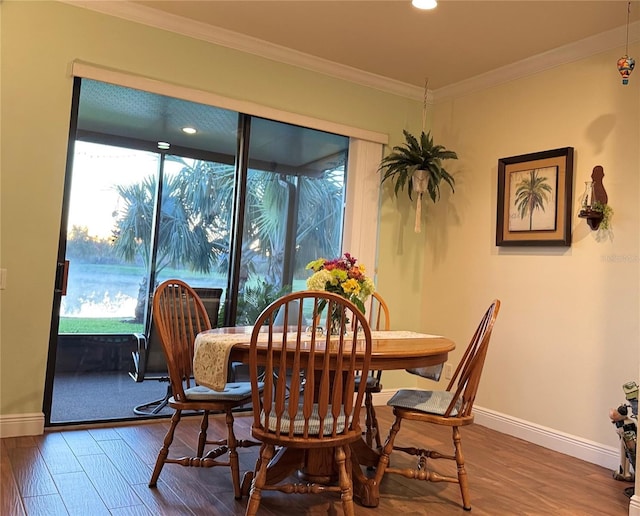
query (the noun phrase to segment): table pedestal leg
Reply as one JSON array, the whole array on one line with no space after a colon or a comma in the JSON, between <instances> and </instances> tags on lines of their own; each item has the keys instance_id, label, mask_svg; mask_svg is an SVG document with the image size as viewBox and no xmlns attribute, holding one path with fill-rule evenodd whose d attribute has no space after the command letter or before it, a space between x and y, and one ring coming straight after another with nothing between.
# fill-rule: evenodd
<instances>
[{"instance_id":1,"label":"table pedestal leg","mask_svg":"<svg viewBox=\"0 0 640 516\"><path fill-rule=\"evenodd\" d=\"M316 449L309 449L304 451L305 457L303 461L303 465L298 472L298 479L311 483L328 484L337 482L338 478L335 467L334 452L333 448L320 448Z\"/></svg>"},{"instance_id":2,"label":"table pedestal leg","mask_svg":"<svg viewBox=\"0 0 640 516\"><path fill-rule=\"evenodd\" d=\"M277 484L296 472L298 477L302 481L313 483L329 484L337 481L334 464L334 449L306 449L284 448L279 449L270 462L268 467L266 483L270 485ZM366 467L377 466L379 453L368 446L364 440L360 439L351 445L352 476L354 497L365 507L377 507L379 503L379 487L375 480L366 476L361 469L362 466ZM241 493L243 497L249 495L251 481L253 477L253 472L247 472L243 478Z\"/></svg>"},{"instance_id":3,"label":"table pedestal leg","mask_svg":"<svg viewBox=\"0 0 640 516\"><path fill-rule=\"evenodd\" d=\"M379 486L374 478L367 477L363 472L361 467L374 467L378 464L379 453L368 446L364 440L361 439L351 444L352 473L352 477L354 497L358 500L361 505L367 507L377 507L379 504Z\"/></svg>"}]
</instances>

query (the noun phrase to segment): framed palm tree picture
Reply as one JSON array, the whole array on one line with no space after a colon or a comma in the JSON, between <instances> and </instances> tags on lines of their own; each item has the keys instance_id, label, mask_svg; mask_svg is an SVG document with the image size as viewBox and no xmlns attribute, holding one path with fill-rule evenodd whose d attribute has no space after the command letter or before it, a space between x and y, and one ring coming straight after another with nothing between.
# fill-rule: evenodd
<instances>
[{"instance_id":1,"label":"framed palm tree picture","mask_svg":"<svg viewBox=\"0 0 640 516\"><path fill-rule=\"evenodd\" d=\"M498 159L498 173L496 246L571 246L571 219L573 180L573 147L566 147L557 149Z\"/></svg>"}]
</instances>

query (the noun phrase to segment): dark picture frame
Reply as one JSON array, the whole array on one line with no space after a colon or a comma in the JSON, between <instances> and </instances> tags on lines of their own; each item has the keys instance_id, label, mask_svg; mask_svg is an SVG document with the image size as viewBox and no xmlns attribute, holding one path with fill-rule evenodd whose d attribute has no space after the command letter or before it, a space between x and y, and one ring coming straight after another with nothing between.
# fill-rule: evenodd
<instances>
[{"instance_id":1,"label":"dark picture frame","mask_svg":"<svg viewBox=\"0 0 640 516\"><path fill-rule=\"evenodd\" d=\"M573 146L555 149L499 159L498 164L498 175L496 241L496 246L571 246L571 217L573 193Z\"/></svg>"}]
</instances>

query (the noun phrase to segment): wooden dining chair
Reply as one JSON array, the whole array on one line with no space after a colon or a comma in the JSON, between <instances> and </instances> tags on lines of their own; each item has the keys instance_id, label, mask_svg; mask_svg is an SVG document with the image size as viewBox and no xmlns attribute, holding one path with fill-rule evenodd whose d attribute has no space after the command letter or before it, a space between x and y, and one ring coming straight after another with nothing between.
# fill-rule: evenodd
<instances>
[{"instance_id":1,"label":"wooden dining chair","mask_svg":"<svg viewBox=\"0 0 640 516\"><path fill-rule=\"evenodd\" d=\"M381 452L374 481L379 485L386 473L399 474L407 478L435 482L450 482L459 484L464 510L471 510L469 487L461 441L460 427L472 424L474 419L472 411L493 327L500 308L500 300L494 300L484 315L451 380L445 391L433 391L413 389L401 389L386 403L392 407L395 419ZM394 444L404 419L451 427L454 452L450 454L410 446L400 447ZM400 451L418 458L417 467L413 468L391 467L389 464L392 451ZM447 459L455 462L457 467L457 476L450 476L438 473L431 469L428 459Z\"/></svg>"},{"instance_id":2,"label":"wooden dining chair","mask_svg":"<svg viewBox=\"0 0 640 516\"><path fill-rule=\"evenodd\" d=\"M371 331L366 317L347 299L327 291L301 291L284 296L269 305L256 320L251 339L249 360L252 388L264 378L264 392L262 397L255 391L252 398L253 412L252 436L263 443L252 480L246 515L256 515L264 490L275 490L285 493L317 493L327 491L340 492L345 515L354 515L350 444L361 438L360 410L365 394L366 383L362 382L358 390L354 389L356 370L368 375L371 352ZM284 464L292 465L294 470L315 453L326 453L327 461L317 461L329 465L329 478L314 477L303 483L291 483L287 473L270 475L269 467L276 447L281 447L277 457L284 459L284 454L290 453ZM330 334L331 321L326 321L322 329L315 325L308 328L303 327L303 313L318 315L321 307L333 314L336 307L342 310L341 327L335 336ZM290 330L286 333L274 322L280 307L284 307L283 324ZM287 366L290 375L273 376L273 370ZM299 388L302 377L306 383L305 389ZM264 367L265 374L259 377L260 366ZM287 390L287 376L291 385Z\"/></svg>"},{"instance_id":3,"label":"wooden dining chair","mask_svg":"<svg viewBox=\"0 0 640 516\"><path fill-rule=\"evenodd\" d=\"M164 465L168 463L194 467L206 467L223 466L230 467L235 497L241 497L237 448L260 444L253 441L237 440L234 433L234 420L232 409L249 402L251 397L251 386L249 382L227 383L223 391L214 391L206 387L197 385L193 379L193 360L195 336L199 333L212 327L205 306L192 287L180 280L172 279L159 284L153 296L153 316L167 361L172 394L168 401L169 406L174 409L169 429L159 452L149 485L154 488ZM184 410L202 411L202 419L195 457L169 457L169 449L174 438L175 431ZM214 411L226 413L227 436L221 439L208 440L207 435L209 414ZM206 445L216 446L205 454ZM227 453L228 460L221 459Z\"/></svg>"},{"instance_id":4,"label":"wooden dining chair","mask_svg":"<svg viewBox=\"0 0 640 516\"><path fill-rule=\"evenodd\" d=\"M373 400L373 394L381 392L383 387L381 382L382 374L382 370L371 370L366 377L365 406L365 439L369 447L373 447L373 441L375 440L377 448L381 447L381 441L378 423ZM370 326L374 330L390 330L390 314L388 306L382 297L378 292L374 292L371 296L366 313ZM356 378L356 388L358 388L362 377L359 374Z\"/></svg>"}]
</instances>

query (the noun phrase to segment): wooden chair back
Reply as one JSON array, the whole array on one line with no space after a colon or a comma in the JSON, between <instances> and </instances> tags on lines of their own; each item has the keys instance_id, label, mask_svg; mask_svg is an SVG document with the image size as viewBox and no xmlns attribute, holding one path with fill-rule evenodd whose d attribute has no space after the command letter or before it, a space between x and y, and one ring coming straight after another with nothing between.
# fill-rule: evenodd
<instances>
[{"instance_id":1,"label":"wooden chair back","mask_svg":"<svg viewBox=\"0 0 640 516\"><path fill-rule=\"evenodd\" d=\"M450 417L454 408L458 408L457 417L464 418L471 415L487 352L492 330L500 308L500 301L495 299L485 313L471 340L446 389L455 393L443 417Z\"/></svg>"},{"instance_id":2,"label":"wooden chair back","mask_svg":"<svg viewBox=\"0 0 640 516\"><path fill-rule=\"evenodd\" d=\"M182 280L170 279L160 284L155 291L153 299L153 317L166 358L173 396L177 401L186 402L184 390L196 384L193 378L193 359L195 338L197 334L212 327L206 308L194 289Z\"/></svg>"},{"instance_id":3,"label":"wooden chair back","mask_svg":"<svg viewBox=\"0 0 640 516\"><path fill-rule=\"evenodd\" d=\"M344 439L353 440L360 437L360 409L365 393L366 382L361 382L359 389L354 389L356 370L368 373L371 351L371 332L367 319L353 303L338 295L323 291L301 291L286 295L270 304L257 319L252 333L249 362L253 396L254 423L252 429L253 436L265 442L278 442L286 446L308 447L311 440L329 445ZM324 326L304 327L305 313L314 315L309 320L316 320L321 310L332 314L336 308L342 313L341 328L337 335L330 335L330 322L324 317ZM282 308L283 326L275 326L276 315ZM258 393L258 382L265 382L262 396ZM286 369L288 374L273 375L274 371Z\"/></svg>"},{"instance_id":4,"label":"wooden chair back","mask_svg":"<svg viewBox=\"0 0 640 516\"><path fill-rule=\"evenodd\" d=\"M365 304L366 314L369 325L372 330L390 330L390 312L388 307L381 295L377 292L373 292ZM322 314L317 314L314 320L316 325L320 326L326 322L326 313L324 310Z\"/></svg>"},{"instance_id":5,"label":"wooden chair back","mask_svg":"<svg viewBox=\"0 0 640 516\"><path fill-rule=\"evenodd\" d=\"M390 319L390 311L385 301L378 292L374 292L367 301L366 310L366 315L372 330L391 330ZM380 382L382 378L382 370L369 370L369 376L376 378L377 382Z\"/></svg>"},{"instance_id":6,"label":"wooden chair back","mask_svg":"<svg viewBox=\"0 0 640 516\"><path fill-rule=\"evenodd\" d=\"M368 301L368 305L366 313L371 329L376 330L391 330L390 317L390 311L385 301L378 292L373 292Z\"/></svg>"}]
</instances>

